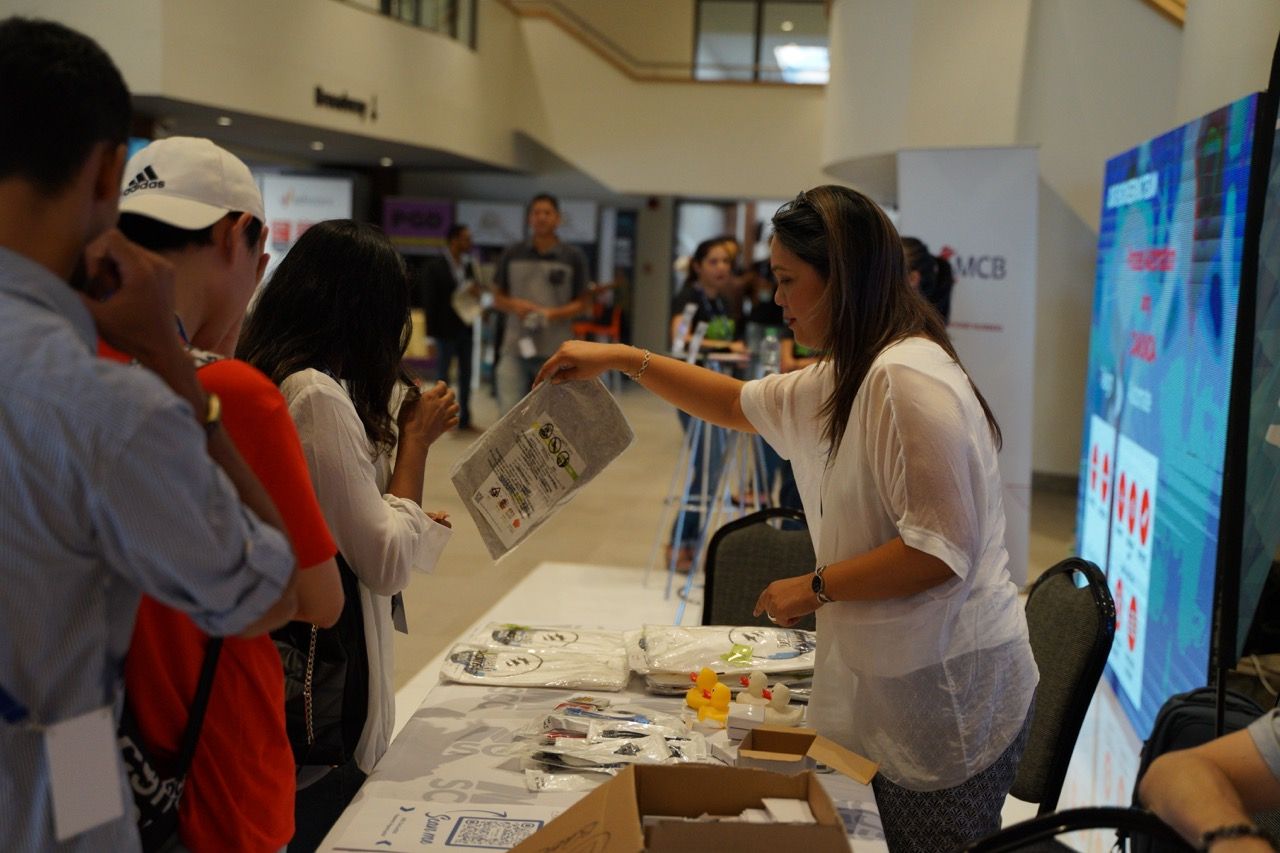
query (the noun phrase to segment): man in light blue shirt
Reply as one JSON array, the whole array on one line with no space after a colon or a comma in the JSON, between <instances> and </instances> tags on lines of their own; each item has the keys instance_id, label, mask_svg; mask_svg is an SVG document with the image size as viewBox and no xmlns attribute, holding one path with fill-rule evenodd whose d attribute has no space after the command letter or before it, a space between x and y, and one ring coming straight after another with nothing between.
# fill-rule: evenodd
<instances>
[{"instance_id":1,"label":"man in light blue shirt","mask_svg":"<svg viewBox=\"0 0 1280 853\"><path fill-rule=\"evenodd\" d=\"M1263 830L1254 823L1252 815L1280 808L1280 711L1273 710L1242 729L1193 748L1166 753L1153 762L1139 784L1140 801L1176 829L1192 845L1219 853L1261 853L1275 849Z\"/></svg>"},{"instance_id":2,"label":"man in light blue shirt","mask_svg":"<svg viewBox=\"0 0 1280 853\"><path fill-rule=\"evenodd\" d=\"M111 60L90 39L56 24L12 18L0 22L0 223L0 815L0 850L126 850L138 847L131 796L110 735L84 743L84 776L90 773L91 753L108 756L105 786L118 785L124 810L115 816L98 809L72 827L67 808L86 810L84 781L52 770L54 734L93 711L118 712L121 669L141 591L188 614L209 634L259 633L286 621L296 609L293 559L276 511L219 426L219 402L203 393L175 330L172 267L113 231L130 113L128 90ZM127 367L95 357L98 335L147 368Z\"/></svg>"}]
</instances>

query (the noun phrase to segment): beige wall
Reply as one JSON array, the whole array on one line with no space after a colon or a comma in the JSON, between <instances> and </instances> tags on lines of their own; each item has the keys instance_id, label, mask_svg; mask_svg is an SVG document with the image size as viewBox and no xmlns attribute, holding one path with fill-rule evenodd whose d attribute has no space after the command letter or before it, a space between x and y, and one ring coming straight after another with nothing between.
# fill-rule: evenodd
<instances>
[{"instance_id":1,"label":"beige wall","mask_svg":"<svg viewBox=\"0 0 1280 853\"><path fill-rule=\"evenodd\" d=\"M1027 0L835 0L831 22L832 80L824 118L824 164L831 164L888 154L909 148L1013 145L1016 141L1018 104L1032 0Z\"/></svg>"},{"instance_id":2,"label":"beige wall","mask_svg":"<svg viewBox=\"0 0 1280 853\"><path fill-rule=\"evenodd\" d=\"M1184 123L1207 113L1224 104L1266 87L1280 23L1280 1L1267 0L1189 0L1178 78L1175 123Z\"/></svg>"},{"instance_id":3,"label":"beige wall","mask_svg":"<svg viewBox=\"0 0 1280 853\"><path fill-rule=\"evenodd\" d=\"M741 197L786 197L823 180L818 149L825 93L818 87L642 83L630 79L548 20L517 17L499 2L479 2L479 40L475 51L446 37L372 14L363 8L331 0L221 0L212 3L189 0L0 0L1 5L55 16L96 37L121 64L131 87L138 92L442 150L507 169L534 170L520 141L521 133L613 192ZM378 96L378 122L313 105L316 85L365 100ZM618 27L638 23L620 12L609 19ZM133 24L154 30L141 40Z\"/></svg>"},{"instance_id":4,"label":"beige wall","mask_svg":"<svg viewBox=\"0 0 1280 853\"><path fill-rule=\"evenodd\" d=\"M820 167L820 139L826 93L821 87L756 86L731 84L639 83L625 76L548 21L530 18L521 23L535 95L527 100L519 120L533 138L602 183L620 193L748 198L792 197L799 189L826 181Z\"/></svg>"},{"instance_id":5,"label":"beige wall","mask_svg":"<svg viewBox=\"0 0 1280 853\"><path fill-rule=\"evenodd\" d=\"M690 66L693 55L695 0L559 0L559 5L567 9L624 50L634 59L644 63L661 63Z\"/></svg>"}]
</instances>

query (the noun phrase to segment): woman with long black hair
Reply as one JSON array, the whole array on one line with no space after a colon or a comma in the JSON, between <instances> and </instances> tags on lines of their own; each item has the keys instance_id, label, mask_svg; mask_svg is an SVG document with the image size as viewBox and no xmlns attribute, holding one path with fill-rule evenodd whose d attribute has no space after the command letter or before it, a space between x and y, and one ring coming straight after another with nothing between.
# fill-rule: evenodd
<instances>
[{"instance_id":1,"label":"woman with long black hair","mask_svg":"<svg viewBox=\"0 0 1280 853\"><path fill-rule=\"evenodd\" d=\"M943 319L944 323L949 322L952 292L955 282L954 272L951 263L945 255L934 256L923 241L916 237L904 236L902 241L906 256L909 284L916 289L935 307Z\"/></svg>"},{"instance_id":2,"label":"woman with long black hair","mask_svg":"<svg viewBox=\"0 0 1280 853\"><path fill-rule=\"evenodd\" d=\"M816 609L818 644L809 722L821 733L881 763L873 785L889 845L894 850L952 850L999 827L1001 808L1026 742L1038 675L1004 544L1005 521L997 453L1001 434L991 411L959 362L939 316L908 284L903 247L895 229L877 205L853 190L827 185L803 193L776 212L770 264L779 285L775 296L798 342L824 353L815 366L746 383L629 346L568 342L544 365L538 379L557 382L592 378L607 369L621 370L666 400L705 420L761 435L793 464L817 559L814 573L773 582L759 596L757 612L786 627Z\"/></svg>"},{"instance_id":3,"label":"woman with long black hair","mask_svg":"<svg viewBox=\"0 0 1280 853\"><path fill-rule=\"evenodd\" d=\"M442 382L421 394L400 370L410 328L408 281L403 260L380 228L345 219L317 223L306 231L285 257L262 292L240 338L237 356L253 364L279 385L295 421L317 497L343 561L353 575L343 587L357 591L358 602L349 598L339 627L355 609L355 636L363 634L367 655L367 703L351 703L351 695L327 697L337 703L340 755L336 768L300 766L294 849L315 849L387 747L394 721L394 693L391 686L393 610L413 571L432 571L449 536L447 515L422 510L426 458L430 444L459 421L453 394ZM348 663L362 673L366 657L356 648ZM310 718L304 727L310 744L318 737ZM307 697L312 710L319 700Z\"/></svg>"}]
</instances>

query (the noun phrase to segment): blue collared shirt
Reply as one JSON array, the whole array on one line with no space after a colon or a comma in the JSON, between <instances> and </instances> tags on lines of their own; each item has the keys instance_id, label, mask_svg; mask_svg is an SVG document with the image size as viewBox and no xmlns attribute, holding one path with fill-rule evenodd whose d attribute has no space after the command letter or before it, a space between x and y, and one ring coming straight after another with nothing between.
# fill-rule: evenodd
<instances>
[{"instance_id":1,"label":"blue collared shirt","mask_svg":"<svg viewBox=\"0 0 1280 853\"><path fill-rule=\"evenodd\" d=\"M206 437L188 405L149 371L97 358L94 322L77 294L44 267L0 247L0 686L30 714L24 722L0 722L0 850L126 850L138 847L128 783L119 772L127 817L82 834L63 846L55 845L49 773L39 729L109 704L118 711L122 669L141 592L186 613L206 632L220 636L243 631L278 599L292 572L293 558L286 539L242 506L231 483L206 454Z\"/></svg>"}]
</instances>

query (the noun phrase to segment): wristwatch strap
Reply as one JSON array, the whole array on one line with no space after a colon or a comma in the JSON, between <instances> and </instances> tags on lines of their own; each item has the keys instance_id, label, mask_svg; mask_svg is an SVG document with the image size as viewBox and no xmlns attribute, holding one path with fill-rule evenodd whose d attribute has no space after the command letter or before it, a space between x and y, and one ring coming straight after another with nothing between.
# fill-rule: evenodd
<instances>
[{"instance_id":1,"label":"wristwatch strap","mask_svg":"<svg viewBox=\"0 0 1280 853\"><path fill-rule=\"evenodd\" d=\"M812 588L821 604L831 603L835 600L825 593L825 579L822 575L826 568L826 564L815 567Z\"/></svg>"}]
</instances>

